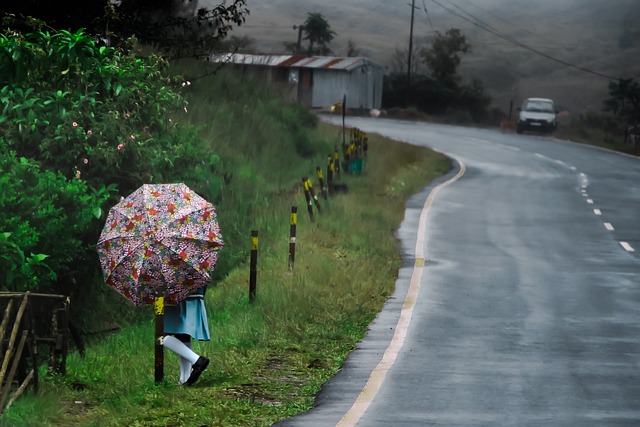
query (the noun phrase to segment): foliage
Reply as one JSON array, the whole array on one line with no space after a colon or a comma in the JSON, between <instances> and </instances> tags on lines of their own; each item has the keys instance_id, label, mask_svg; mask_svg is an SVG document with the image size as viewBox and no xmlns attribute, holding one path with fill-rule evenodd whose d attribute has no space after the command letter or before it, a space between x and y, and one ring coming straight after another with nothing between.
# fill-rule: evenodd
<instances>
[{"instance_id":1,"label":"foliage","mask_svg":"<svg viewBox=\"0 0 640 427\"><path fill-rule=\"evenodd\" d=\"M234 0L230 4L222 3L216 6L198 8L195 0L185 2L173 0L124 0L116 2L101 0L87 2L75 0L65 0L61 2L45 3L34 0L25 0L4 4L1 13L18 15L24 17L30 16L46 22L51 28L69 30L73 32L83 28L90 34L108 39L111 43L119 45L133 35L143 42L153 44L168 52L181 56L194 56L210 54L212 49L229 34L234 25L238 26L244 23L249 11L246 6L246 0Z\"/></svg>"},{"instance_id":2,"label":"foliage","mask_svg":"<svg viewBox=\"0 0 640 427\"><path fill-rule=\"evenodd\" d=\"M428 65L431 70L433 78L445 87L450 88L456 88L460 80L460 76L457 73L457 69L461 61L460 54L471 52L471 46L467 43L466 38L459 29L451 28L444 33L436 32L436 36L430 48L426 48L421 52L424 62Z\"/></svg>"},{"instance_id":3,"label":"foliage","mask_svg":"<svg viewBox=\"0 0 640 427\"><path fill-rule=\"evenodd\" d=\"M209 55L215 49L219 42L225 39L234 25L238 26L243 24L249 12L246 6L246 0L233 0L229 5L225 2L210 8L197 8L198 1L185 2L172 0L123 0L117 3L109 3L104 25L119 38L134 36L143 42L160 47L175 57L199 57Z\"/></svg>"},{"instance_id":4,"label":"foliage","mask_svg":"<svg viewBox=\"0 0 640 427\"><path fill-rule=\"evenodd\" d=\"M304 39L309 41L308 54L318 53L322 55L327 55L331 54L331 50L329 49L328 45L333 39L336 34L331 28L329 24L321 13L315 12L309 12L303 26L305 34Z\"/></svg>"},{"instance_id":5,"label":"foliage","mask_svg":"<svg viewBox=\"0 0 640 427\"><path fill-rule=\"evenodd\" d=\"M626 119L630 123L637 123L640 118L640 84L633 78L622 79L615 82L609 82L608 86L610 98L604 101L605 111L608 111L619 117Z\"/></svg>"},{"instance_id":6,"label":"foliage","mask_svg":"<svg viewBox=\"0 0 640 427\"><path fill-rule=\"evenodd\" d=\"M491 98L485 91L483 83L476 78L468 84L461 83L461 78L457 74L457 68L460 63L459 53L467 53L471 51L464 35L457 29L451 28L444 35L438 32L430 48L424 48L419 51L425 63L431 68L431 77L421 73L415 73L417 66L416 61L412 61L412 75L409 88L406 72L408 50L402 51L397 49L394 58L395 67L398 71L385 76L383 91L383 108L405 107L412 106L424 113L441 116L446 115L459 118L458 122L471 123L485 123L495 121L497 117L490 110Z\"/></svg>"},{"instance_id":7,"label":"foliage","mask_svg":"<svg viewBox=\"0 0 640 427\"><path fill-rule=\"evenodd\" d=\"M44 29L24 34L13 31L0 35L0 124L3 179L8 190L1 197L0 232L10 233L11 253L4 261L11 276L2 278L4 287L18 289L37 287L44 291L83 295L91 280L101 276L96 254L92 248L98 238L107 208L117 200L116 190L125 196L143 183L184 181L198 191L206 176L216 181L218 159L209 148L201 144L197 129L188 124L188 103L180 93L188 88L189 83L168 74L168 62L155 55L140 58L133 46L128 51L95 44L94 38L82 31L51 31ZM34 258L31 253L44 255Z\"/></svg>"},{"instance_id":8,"label":"foliage","mask_svg":"<svg viewBox=\"0 0 640 427\"><path fill-rule=\"evenodd\" d=\"M0 284L5 290L20 291L51 288L58 277L70 273L72 262L80 262L87 259L88 246L82 239L91 227L95 227L102 212L101 208L112 193L113 187L103 188L97 191L89 189L84 181L76 179L68 179L61 174L41 169L35 161L24 158L17 158L15 152L9 151L0 139L0 186L3 190L0 194L0 245L2 249L0 259Z\"/></svg>"},{"instance_id":9,"label":"foliage","mask_svg":"<svg viewBox=\"0 0 640 427\"><path fill-rule=\"evenodd\" d=\"M179 93L180 81L166 76L168 64L156 55L141 60L133 51L127 53L104 46L97 46L91 37L80 30L74 33L63 30L51 33L40 31L28 34L0 35L0 44L0 96L4 107L0 114L0 134L19 157L35 158L47 169L59 171L68 177L81 177L94 186L116 183L124 193L128 193L144 182L156 182L171 178L171 171L194 163L201 155L195 151L196 134L179 122L188 112L186 100Z\"/></svg>"}]
</instances>

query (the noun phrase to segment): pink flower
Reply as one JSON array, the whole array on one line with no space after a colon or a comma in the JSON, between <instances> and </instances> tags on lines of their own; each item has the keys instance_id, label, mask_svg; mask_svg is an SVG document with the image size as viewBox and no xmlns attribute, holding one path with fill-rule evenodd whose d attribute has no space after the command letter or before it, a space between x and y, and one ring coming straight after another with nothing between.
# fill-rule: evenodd
<instances>
[{"instance_id":1,"label":"pink flower","mask_svg":"<svg viewBox=\"0 0 640 427\"><path fill-rule=\"evenodd\" d=\"M124 147L124 143L123 145L122 143L118 145L117 148L118 150L122 150Z\"/></svg>"},{"instance_id":2,"label":"pink flower","mask_svg":"<svg viewBox=\"0 0 640 427\"><path fill-rule=\"evenodd\" d=\"M88 130L87 133L87 135L92 135L92 130Z\"/></svg>"},{"instance_id":3,"label":"pink flower","mask_svg":"<svg viewBox=\"0 0 640 427\"><path fill-rule=\"evenodd\" d=\"M81 171L80 170L76 170L75 177L78 179L80 179L81 175Z\"/></svg>"},{"instance_id":4,"label":"pink flower","mask_svg":"<svg viewBox=\"0 0 640 427\"><path fill-rule=\"evenodd\" d=\"M85 165L89 163L87 162L89 162L87 158L85 158L84 157L83 162Z\"/></svg>"},{"instance_id":5,"label":"pink flower","mask_svg":"<svg viewBox=\"0 0 640 427\"><path fill-rule=\"evenodd\" d=\"M78 125L78 123L77 122L73 122L72 125L73 127L77 127Z\"/></svg>"}]
</instances>

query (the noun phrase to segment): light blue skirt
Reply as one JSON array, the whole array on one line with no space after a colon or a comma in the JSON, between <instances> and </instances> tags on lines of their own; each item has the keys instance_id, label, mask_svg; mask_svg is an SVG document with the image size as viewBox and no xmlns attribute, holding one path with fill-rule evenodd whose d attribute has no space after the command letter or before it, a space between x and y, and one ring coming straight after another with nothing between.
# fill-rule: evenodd
<instances>
[{"instance_id":1,"label":"light blue skirt","mask_svg":"<svg viewBox=\"0 0 640 427\"><path fill-rule=\"evenodd\" d=\"M204 294L207 288L199 288L190 295L184 300L173 306L166 306L164 316L164 332L167 334L187 334L193 339L201 341L210 341L210 335L204 299Z\"/></svg>"}]
</instances>

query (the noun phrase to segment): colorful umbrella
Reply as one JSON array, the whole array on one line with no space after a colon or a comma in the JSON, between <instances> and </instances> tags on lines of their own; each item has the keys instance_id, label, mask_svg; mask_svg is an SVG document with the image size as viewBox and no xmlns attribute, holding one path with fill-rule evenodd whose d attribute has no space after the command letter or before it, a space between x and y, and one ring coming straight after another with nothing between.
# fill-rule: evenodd
<instances>
[{"instance_id":1,"label":"colorful umbrella","mask_svg":"<svg viewBox=\"0 0 640 427\"><path fill-rule=\"evenodd\" d=\"M188 188L185 184L170 184L144 185L122 200L110 210L97 246L105 282L136 305L151 304L156 297L164 296L166 303L170 305L182 300L194 290L210 283L210 274L217 260L218 251L223 245L214 206Z\"/></svg>"}]
</instances>

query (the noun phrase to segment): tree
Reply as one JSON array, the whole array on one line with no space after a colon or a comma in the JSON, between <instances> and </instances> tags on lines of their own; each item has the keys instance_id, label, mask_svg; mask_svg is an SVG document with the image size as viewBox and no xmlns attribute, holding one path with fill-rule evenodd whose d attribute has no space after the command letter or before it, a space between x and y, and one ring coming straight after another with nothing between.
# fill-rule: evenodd
<instances>
[{"instance_id":1,"label":"tree","mask_svg":"<svg viewBox=\"0 0 640 427\"><path fill-rule=\"evenodd\" d=\"M356 57L361 55L360 49L356 46L355 42L350 39L348 41L346 57Z\"/></svg>"},{"instance_id":2,"label":"tree","mask_svg":"<svg viewBox=\"0 0 640 427\"><path fill-rule=\"evenodd\" d=\"M331 52L327 45L333 40L336 33L332 31L329 24L321 14L317 12L309 12L306 20L303 25L305 34L304 39L309 41L308 54L319 53L324 55L332 53ZM314 45L318 44L318 48L314 49Z\"/></svg>"},{"instance_id":3,"label":"tree","mask_svg":"<svg viewBox=\"0 0 640 427\"><path fill-rule=\"evenodd\" d=\"M444 35L436 31L436 37L430 49L425 49L421 52L424 62L428 65L431 70L433 78L445 87L455 89L460 81L460 77L457 73L457 69L461 61L460 54L471 52L471 46L467 43L466 38L459 29L451 28Z\"/></svg>"},{"instance_id":4,"label":"tree","mask_svg":"<svg viewBox=\"0 0 640 427\"><path fill-rule=\"evenodd\" d=\"M122 0L118 2L107 0L90 1L68 0L47 3L35 0L25 0L18 2L9 2L0 11L9 14L34 17L45 22L52 28L75 31L83 27L89 34L109 39L112 44L118 44L132 36L145 43L154 45L176 56L185 57L195 57L211 53L219 41L223 40L235 25L241 25L249 11L246 7L246 0L234 0L228 5L224 3L211 8L197 8L197 0Z\"/></svg>"},{"instance_id":5,"label":"tree","mask_svg":"<svg viewBox=\"0 0 640 427\"><path fill-rule=\"evenodd\" d=\"M612 112L614 115L626 118L633 122L637 121L640 116L640 84L631 77L626 79L620 79L616 82L609 82L609 94L611 98L605 101L605 109Z\"/></svg>"}]
</instances>

